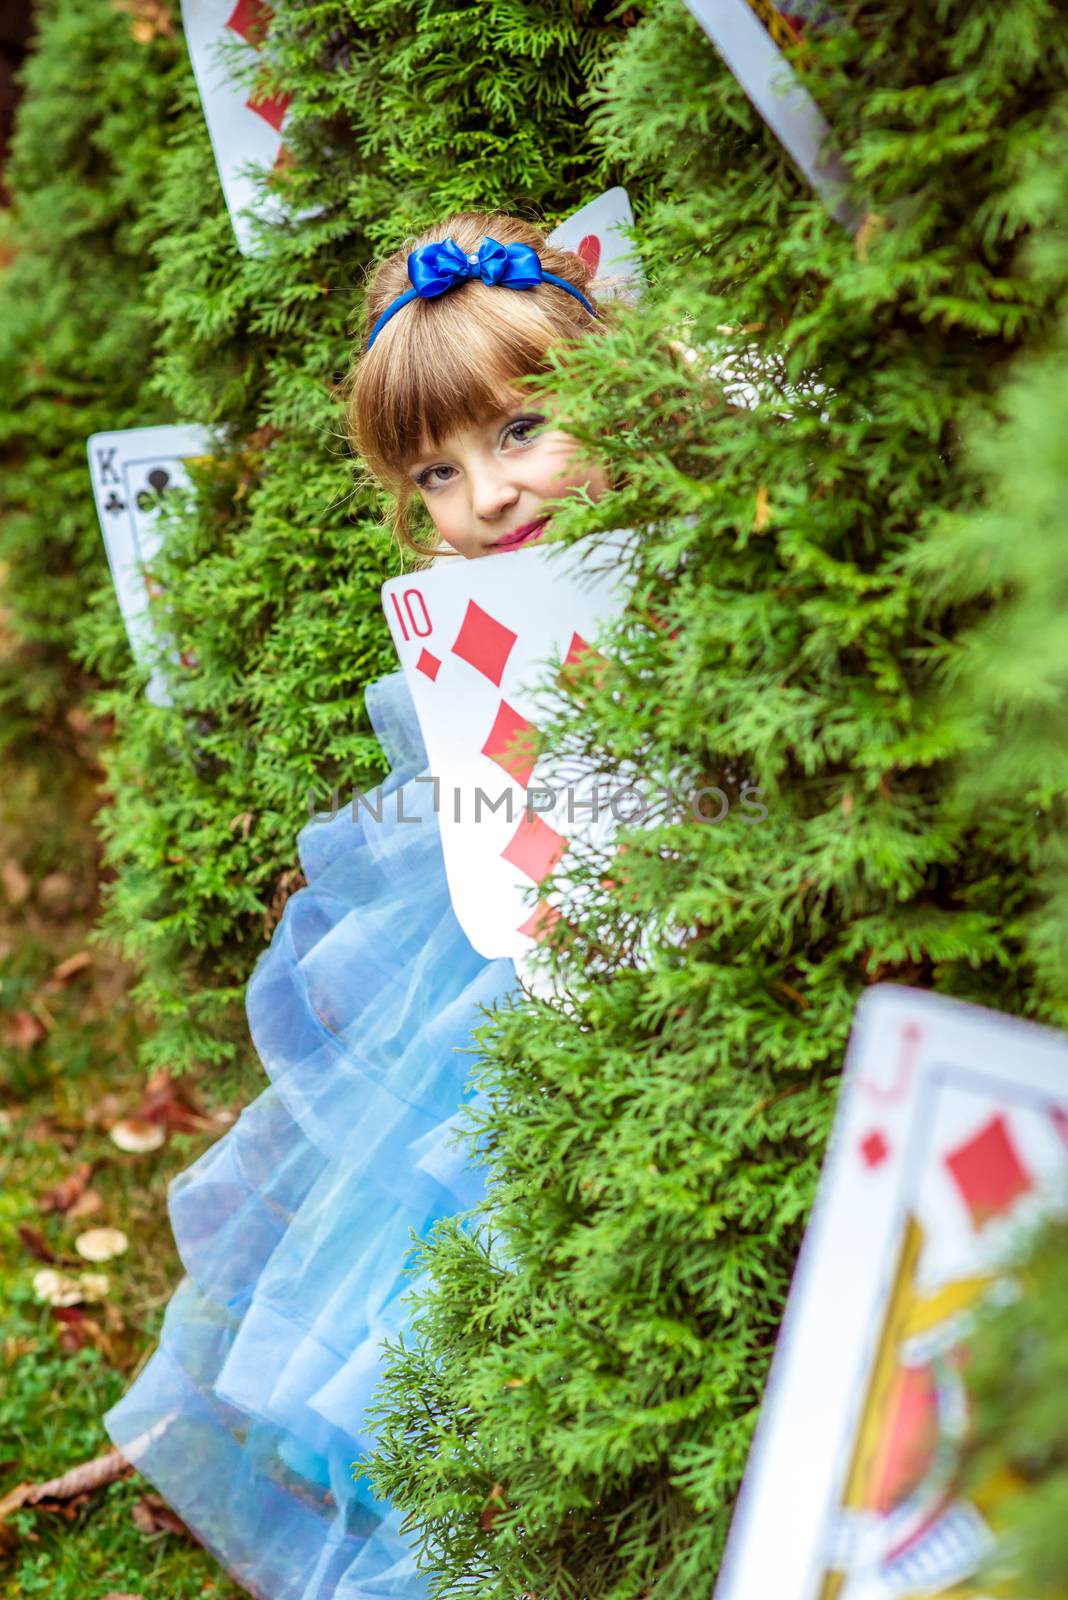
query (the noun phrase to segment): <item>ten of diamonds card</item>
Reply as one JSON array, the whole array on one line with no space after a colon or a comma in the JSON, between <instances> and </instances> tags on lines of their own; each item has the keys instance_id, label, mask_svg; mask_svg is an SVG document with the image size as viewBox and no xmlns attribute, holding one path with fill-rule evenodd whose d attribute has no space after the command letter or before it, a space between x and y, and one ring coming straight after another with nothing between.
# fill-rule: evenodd
<instances>
[{"instance_id":1,"label":"ten of diamonds card","mask_svg":"<svg viewBox=\"0 0 1068 1600\"><path fill-rule=\"evenodd\" d=\"M975 1311L986 1296L1005 1291L1007 1262L1040 1216L1064 1205L1068 1176L1068 1037L1057 1031L905 987L879 986L865 993L857 1012L831 1148L789 1302L716 1600L903 1600L950 1593L958 1600L977 1600L988 1592L972 1581L997 1534L999 1480L986 1481L968 1494L961 1487L960 1462L968 1425L967 1342Z\"/></svg>"}]
</instances>

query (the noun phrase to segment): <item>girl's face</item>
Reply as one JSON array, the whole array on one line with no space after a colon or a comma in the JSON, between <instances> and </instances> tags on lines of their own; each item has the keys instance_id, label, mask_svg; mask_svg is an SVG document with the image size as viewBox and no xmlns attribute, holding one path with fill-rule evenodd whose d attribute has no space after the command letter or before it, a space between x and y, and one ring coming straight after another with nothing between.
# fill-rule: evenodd
<instances>
[{"instance_id":1,"label":"girl's face","mask_svg":"<svg viewBox=\"0 0 1068 1600\"><path fill-rule=\"evenodd\" d=\"M588 462L578 465L578 444L564 432L545 428L543 416L531 409L528 401L482 423L461 428L408 464L407 471L425 503L440 539L466 559L507 552L534 542L544 534L549 515L541 509L546 501L563 497L570 490L584 490L595 500L608 487L604 471Z\"/></svg>"}]
</instances>

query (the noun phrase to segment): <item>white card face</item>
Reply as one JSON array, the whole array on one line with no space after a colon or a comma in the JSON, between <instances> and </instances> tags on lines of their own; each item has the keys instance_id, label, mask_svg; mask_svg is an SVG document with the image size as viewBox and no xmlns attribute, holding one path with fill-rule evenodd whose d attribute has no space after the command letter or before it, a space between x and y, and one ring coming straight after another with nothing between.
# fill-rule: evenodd
<instances>
[{"instance_id":1,"label":"white card face","mask_svg":"<svg viewBox=\"0 0 1068 1600\"><path fill-rule=\"evenodd\" d=\"M270 171L282 156L282 129L289 98L256 100L245 84L234 81L230 62L235 48L250 60L256 57L272 11L264 0L182 0L183 27L226 202L240 251L247 255L255 252L255 235L251 217L267 222L279 220L286 212L281 198L264 193L255 176Z\"/></svg>"},{"instance_id":2,"label":"white card face","mask_svg":"<svg viewBox=\"0 0 1068 1600\"><path fill-rule=\"evenodd\" d=\"M831 131L820 110L783 53L783 46L796 44L804 25L826 25L834 19L829 7L812 3L778 4L768 0L685 0L685 4L718 50L752 103L837 220L854 230L862 216L843 196L849 175L837 157L827 151Z\"/></svg>"},{"instance_id":3,"label":"white card face","mask_svg":"<svg viewBox=\"0 0 1068 1600\"><path fill-rule=\"evenodd\" d=\"M997 1541L999 1474L967 1498L955 1478L967 1428L966 1343L974 1308L1005 1285L998 1272L1029 1224L1064 1206L1068 1190L1068 1035L922 991L887 985L868 990L858 1006L831 1146L788 1304L766 1398L715 1600L907 1600L952 1591L955 1600L979 1600L987 1591L968 1582Z\"/></svg>"},{"instance_id":4,"label":"white card face","mask_svg":"<svg viewBox=\"0 0 1068 1600\"><path fill-rule=\"evenodd\" d=\"M120 610L135 658L142 658L147 640L153 637L152 598L161 592L152 576L151 565L160 547L160 496L170 487L190 485L186 462L212 454L209 430L196 425L151 427L94 434L88 439L87 450L95 501ZM154 704L168 704L170 698L158 673L152 676L146 693Z\"/></svg>"},{"instance_id":5,"label":"white card face","mask_svg":"<svg viewBox=\"0 0 1068 1600\"><path fill-rule=\"evenodd\" d=\"M548 242L555 247L578 254L592 271L595 279L594 289L600 296L633 298L644 283L642 264L625 230L633 226L633 216L628 195L623 187L615 187L598 197L560 224L548 237Z\"/></svg>"},{"instance_id":6,"label":"white card face","mask_svg":"<svg viewBox=\"0 0 1068 1600\"><path fill-rule=\"evenodd\" d=\"M476 561L447 560L425 572L388 580L382 590L385 613L416 707L433 777L450 895L458 918L474 948L487 957L524 955L546 929L546 914L531 891L555 866L575 833L592 825L586 799L597 775L587 772L563 783L550 757L537 753L537 728L562 661L595 674L599 657L591 644L603 626L621 613L627 596L619 561L619 534L569 546L538 546Z\"/></svg>"}]
</instances>

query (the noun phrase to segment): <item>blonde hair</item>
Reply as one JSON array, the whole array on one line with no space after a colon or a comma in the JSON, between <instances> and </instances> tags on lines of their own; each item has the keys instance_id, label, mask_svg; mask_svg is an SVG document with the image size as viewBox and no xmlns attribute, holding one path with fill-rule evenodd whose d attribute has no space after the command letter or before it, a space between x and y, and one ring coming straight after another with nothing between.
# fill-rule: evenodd
<instances>
[{"instance_id":1,"label":"blonde hair","mask_svg":"<svg viewBox=\"0 0 1068 1600\"><path fill-rule=\"evenodd\" d=\"M429 547L413 539L408 527L408 510L416 489L405 471L407 463L451 433L509 408L516 381L546 370L549 346L575 342L597 326L587 310L568 292L547 282L521 292L472 280L431 300L416 299L392 318L358 362L349 380L347 423L352 444L365 465L397 498L391 526L400 544L426 555ZM425 245L451 237L464 253L476 251L486 235L502 244L525 243L537 251L545 270L567 280L591 299L589 270L579 256L549 246L543 233L531 224L505 214L459 213L407 243L377 267L369 282L365 338L384 308L409 289L407 254Z\"/></svg>"}]
</instances>

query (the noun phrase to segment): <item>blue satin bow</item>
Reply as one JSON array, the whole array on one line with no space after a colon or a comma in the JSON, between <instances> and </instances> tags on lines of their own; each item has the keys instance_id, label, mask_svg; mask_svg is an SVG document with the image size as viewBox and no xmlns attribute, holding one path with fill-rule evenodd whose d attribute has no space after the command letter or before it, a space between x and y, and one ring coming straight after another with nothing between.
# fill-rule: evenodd
<instances>
[{"instance_id":1,"label":"blue satin bow","mask_svg":"<svg viewBox=\"0 0 1068 1600\"><path fill-rule=\"evenodd\" d=\"M468 280L477 279L488 285L522 290L533 289L543 280L563 289L581 302L592 315L597 316L593 305L573 284L543 269L540 258L534 248L522 243L502 244L486 236L476 252L466 253L450 238L425 245L408 255L408 275L413 287L391 303L376 321L368 337L368 351L383 327L397 312L417 298L432 299L460 286Z\"/></svg>"},{"instance_id":2,"label":"blue satin bow","mask_svg":"<svg viewBox=\"0 0 1068 1600\"><path fill-rule=\"evenodd\" d=\"M457 286L468 279L478 279L487 284L523 289L534 288L543 278L541 262L535 250L520 242L505 246L486 236L476 253L465 254L451 238L427 245L408 256L408 277L421 298L433 298Z\"/></svg>"}]
</instances>

